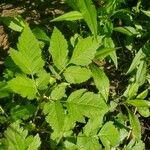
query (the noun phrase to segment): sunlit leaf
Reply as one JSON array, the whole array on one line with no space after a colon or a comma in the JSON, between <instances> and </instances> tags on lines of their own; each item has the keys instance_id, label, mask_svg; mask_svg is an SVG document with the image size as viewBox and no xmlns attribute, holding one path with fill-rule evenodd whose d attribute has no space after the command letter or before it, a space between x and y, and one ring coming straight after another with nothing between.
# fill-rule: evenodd
<instances>
[{"instance_id":1,"label":"sunlit leaf","mask_svg":"<svg viewBox=\"0 0 150 150\"><path fill-rule=\"evenodd\" d=\"M77 11L73 11L66 13L52 20L51 21L51 22L58 21L64 21L62 20L71 21L83 19L83 17L81 13Z\"/></svg>"},{"instance_id":2,"label":"sunlit leaf","mask_svg":"<svg viewBox=\"0 0 150 150\"><path fill-rule=\"evenodd\" d=\"M55 66L60 70L64 68L66 65L68 58L67 59L68 55L67 57L68 53L68 47L67 42L62 33L55 27L53 31L50 44L49 51L52 56L53 61Z\"/></svg>"},{"instance_id":3,"label":"sunlit leaf","mask_svg":"<svg viewBox=\"0 0 150 150\"><path fill-rule=\"evenodd\" d=\"M67 68L63 75L64 75L64 76L67 81L67 82L71 83L75 83L73 84L77 83L81 83L86 81L91 77L91 73L89 69L83 67L77 66L71 66Z\"/></svg>"}]
</instances>

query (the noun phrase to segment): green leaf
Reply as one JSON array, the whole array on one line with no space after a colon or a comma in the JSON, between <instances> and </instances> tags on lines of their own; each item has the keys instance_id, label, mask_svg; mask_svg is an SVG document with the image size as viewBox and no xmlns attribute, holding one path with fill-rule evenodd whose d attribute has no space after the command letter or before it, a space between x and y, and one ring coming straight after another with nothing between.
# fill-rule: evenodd
<instances>
[{"instance_id":1,"label":"green leaf","mask_svg":"<svg viewBox=\"0 0 150 150\"><path fill-rule=\"evenodd\" d=\"M122 27L116 27L112 30L128 35L129 36L137 35L138 33L135 28L134 28L130 26L126 26Z\"/></svg>"},{"instance_id":2,"label":"green leaf","mask_svg":"<svg viewBox=\"0 0 150 150\"><path fill-rule=\"evenodd\" d=\"M18 105L12 108L10 114L11 112L11 118L15 121L21 119L22 119L26 120L34 114L36 110L36 107L33 105L30 104L26 105L21 105L23 106Z\"/></svg>"},{"instance_id":3,"label":"green leaf","mask_svg":"<svg viewBox=\"0 0 150 150\"><path fill-rule=\"evenodd\" d=\"M68 56L68 47L67 42L62 33L55 27L52 34L51 39L49 50L49 51L52 56L53 61L55 66L60 70L63 69L66 65L68 60L67 56L68 58L67 54Z\"/></svg>"},{"instance_id":4,"label":"green leaf","mask_svg":"<svg viewBox=\"0 0 150 150\"><path fill-rule=\"evenodd\" d=\"M132 100L128 100L126 101L127 103L132 105L136 107L146 107L150 108L150 101L146 100L138 99L134 99Z\"/></svg>"},{"instance_id":5,"label":"green leaf","mask_svg":"<svg viewBox=\"0 0 150 150\"><path fill-rule=\"evenodd\" d=\"M30 136L26 139L26 146L28 146L28 148L26 150L38 150L40 146L41 143L39 135L37 135L33 137L33 136ZM29 142L29 141L31 141ZM30 139L30 140L29 140Z\"/></svg>"},{"instance_id":6,"label":"green leaf","mask_svg":"<svg viewBox=\"0 0 150 150\"><path fill-rule=\"evenodd\" d=\"M144 60L142 61L141 61L137 70L136 77L136 83L140 84L138 85L143 85L146 79L147 65L145 60Z\"/></svg>"},{"instance_id":7,"label":"green leaf","mask_svg":"<svg viewBox=\"0 0 150 150\"><path fill-rule=\"evenodd\" d=\"M146 16L150 17L150 11L149 10L145 11L146 10L141 10Z\"/></svg>"},{"instance_id":8,"label":"green leaf","mask_svg":"<svg viewBox=\"0 0 150 150\"><path fill-rule=\"evenodd\" d=\"M78 5L77 7L78 1L79 0L66 0L66 1L69 5L70 6L74 9L77 10L79 10Z\"/></svg>"},{"instance_id":9,"label":"green leaf","mask_svg":"<svg viewBox=\"0 0 150 150\"><path fill-rule=\"evenodd\" d=\"M42 28L35 27L32 31L35 37L40 40L48 42L50 42L50 38L48 37L44 31L45 30L40 29Z\"/></svg>"},{"instance_id":10,"label":"green leaf","mask_svg":"<svg viewBox=\"0 0 150 150\"><path fill-rule=\"evenodd\" d=\"M67 101L67 107L68 111L72 118L76 121L83 122L84 120L83 116L85 116L91 118L96 116L98 117L102 116L108 111L108 107L106 103L104 101L100 96L99 94L95 94L91 92L85 92L85 89L81 89L74 92L70 95Z\"/></svg>"},{"instance_id":11,"label":"green leaf","mask_svg":"<svg viewBox=\"0 0 150 150\"><path fill-rule=\"evenodd\" d=\"M45 90L46 89L48 84L51 77L49 73L48 73L44 70L42 70L37 73L38 78L36 78L35 83L36 81L36 85L39 90Z\"/></svg>"},{"instance_id":12,"label":"green leaf","mask_svg":"<svg viewBox=\"0 0 150 150\"><path fill-rule=\"evenodd\" d=\"M129 119L132 130L134 136L137 141L140 141L141 137L141 128L139 120L137 116L132 112L128 109L127 108L128 111Z\"/></svg>"},{"instance_id":13,"label":"green leaf","mask_svg":"<svg viewBox=\"0 0 150 150\"><path fill-rule=\"evenodd\" d=\"M59 100L65 96L66 88L68 84L66 83L60 83L62 84L58 84L52 91L50 97L54 100Z\"/></svg>"},{"instance_id":14,"label":"green leaf","mask_svg":"<svg viewBox=\"0 0 150 150\"><path fill-rule=\"evenodd\" d=\"M79 135L77 138L77 146L79 150L101 150L102 148L102 147L99 143L98 139L95 137L91 137L93 136L88 137L84 135Z\"/></svg>"},{"instance_id":15,"label":"green leaf","mask_svg":"<svg viewBox=\"0 0 150 150\"><path fill-rule=\"evenodd\" d=\"M144 145L143 141L140 141L136 143L135 142L134 140L131 140L128 145L124 148L122 149L125 150L145 150L145 143Z\"/></svg>"},{"instance_id":16,"label":"green leaf","mask_svg":"<svg viewBox=\"0 0 150 150\"><path fill-rule=\"evenodd\" d=\"M17 16L15 17L0 17L0 21L1 21L5 24L11 29L15 31L22 32L22 30L23 30L25 26L25 22L21 16Z\"/></svg>"},{"instance_id":17,"label":"green leaf","mask_svg":"<svg viewBox=\"0 0 150 150\"><path fill-rule=\"evenodd\" d=\"M105 36L104 40L104 44L105 48L109 48L108 49L110 48L115 49L115 45L112 39L113 38L106 38ZM110 54L110 56L114 63L116 67L117 69L118 67L118 63L117 58L116 51L112 51Z\"/></svg>"},{"instance_id":18,"label":"green leaf","mask_svg":"<svg viewBox=\"0 0 150 150\"><path fill-rule=\"evenodd\" d=\"M69 114L72 120L80 122L85 122L83 115L79 112L78 107L75 107L74 103L73 105L71 104L70 106L70 101L72 101L72 102L78 99L78 101L81 97L86 91L86 89L81 89L76 91L70 94L72 95L69 96L67 101L69 102L67 107L68 109L69 112L70 110Z\"/></svg>"},{"instance_id":19,"label":"green leaf","mask_svg":"<svg viewBox=\"0 0 150 150\"><path fill-rule=\"evenodd\" d=\"M65 150L77 150L77 145L74 144L76 143L73 143L70 141L65 140L64 142Z\"/></svg>"},{"instance_id":20,"label":"green leaf","mask_svg":"<svg viewBox=\"0 0 150 150\"><path fill-rule=\"evenodd\" d=\"M98 49L95 55L95 58L98 59L102 60L109 55L114 51L115 51L115 48L102 48Z\"/></svg>"},{"instance_id":21,"label":"green leaf","mask_svg":"<svg viewBox=\"0 0 150 150\"><path fill-rule=\"evenodd\" d=\"M148 89L144 90L144 91L137 95L136 99L145 99L147 97L148 93Z\"/></svg>"},{"instance_id":22,"label":"green leaf","mask_svg":"<svg viewBox=\"0 0 150 150\"><path fill-rule=\"evenodd\" d=\"M71 21L83 19L83 17L81 13L77 11L71 11L69 12L64 14L52 20L51 21L51 22L58 21L63 21L63 20L67 21Z\"/></svg>"},{"instance_id":23,"label":"green leaf","mask_svg":"<svg viewBox=\"0 0 150 150\"><path fill-rule=\"evenodd\" d=\"M86 81L91 77L91 73L90 70L84 67L76 66L71 66L67 68L63 75L64 75L65 78L67 82L71 83L75 83L73 84L77 83L81 83Z\"/></svg>"},{"instance_id":24,"label":"green leaf","mask_svg":"<svg viewBox=\"0 0 150 150\"><path fill-rule=\"evenodd\" d=\"M78 65L85 66L91 63L92 59L93 59L96 52L97 47L98 49L98 43L91 37L87 37L89 38L82 39L78 42L73 52L73 54L71 58L70 63L72 63Z\"/></svg>"},{"instance_id":25,"label":"green leaf","mask_svg":"<svg viewBox=\"0 0 150 150\"><path fill-rule=\"evenodd\" d=\"M145 150L145 143L144 145L143 141L140 141L134 145L130 150Z\"/></svg>"},{"instance_id":26,"label":"green leaf","mask_svg":"<svg viewBox=\"0 0 150 150\"><path fill-rule=\"evenodd\" d=\"M0 81L0 98L8 97L9 96L9 92L10 92L9 88L5 82Z\"/></svg>"},{"instance_id":27,"label":"green leaf","mask_svg":"<svg viewBox=\"0 0 150 150\"><path fill-rule=\"evenodd\" d=\"M147 117L149 117L150 115L150 109L147 107L138 107L138 111L140 114L141 115L146 118Z\"/></svg>"},{"instance_id":28,"label":"green leaf","mask_svg":"<svg viewBox=\"0 0 150 150\"><path fill-rule=\"evenodd\" d=\"M24 73L28 74L32 74L33 73L33 69L32 71L30 64L31 65L27 58L20 52L11 48L10 51L10 55L14 62Z\"/></svg>"},{"instance_id":29,"label":"green leaf","mask_svg":"<svg viewBox=\"0 0 150 150\"><path fill-rule=\"evenodd\" d=\"M32 74L32 75L36 73L41 69L43 68L44 64L44 62L41 57L41 49L39 47L38 41L36 39L28 26L26 25L20 37L19 36L19 41L18 46L19 52L12 49L10 52L10 55L15 63L24 73L28 74Z\"/></svg>"},{"instance_id":30,"label":"green leaf","mask_svg":"<svg viewBox=\"0 0 150 150\"><path fill-rule=\"evenodd\" d=\"M139 87L140 86L136 83L134 83L130 85L127 93L127 97L128 99L132 99L135 98L135 97L137 94Z\"/></svg>"},{"instance_id":31,"label":"green leaf","mask_svg":"<svg viewBox=\"0 0 150 150\"><path fill-rule=\"evenodd\" d=\"M12 124L11 125L7 130L6 129L4 136L5 134L5 143L4 143L7 148L7 150L32 150L30 149L34 150L38 150L38 147L39 149L41 143L40 140L39 135L33 136L35 137L31 136L28 136L28 131L23 129L24 128L20 127L18 123L16 122ZM29 139L30 137L30 141L29 143Z\"/></svg>"},{"instance_id":32,"label":"green leaf","mask_svg":"<svg viewBox=\"0 0 150 150\"><path fill-rule=\"evenodd\" d=\"M106 102L108 101L109 89L110 84L109 81L108 77L106 75L103 70L98 67L94 65L91 65L91 70L94 80L94 82L97 88L98 89L100 94L102 95Z\"/></svg>"},{"instance_id":33,"label":"green leaf","mask_svg":"<svg viewBox=\"0 0 150 150\"><path fill-rule=\"evenodd\" d=\"M110 121L104 124L104 125L98 134L98 135L100 138L100 139L104 145L104 146L108 147L106 145L106 142L110 147L110 145L114 147L118 145L120 141L120 136L119 132L113 124L114 123Z\"/></svg>"},{"instance_id":34,"label":"green leaf","mask_svg":"<svg viewBox=\"0 0 150 150\"><path fill-rule=\"evenodd\" d=\"M102 125L103 121L103 115L98 118L97 117L89 119L87 123L84 127L83 129L83 133L87 136L92 136L93 134L93 136L97 134L99 130Z\"/></svg>"},{"instance_id":35,"label":"green leaf","mask_svg":"<svg viewBox=\"0 0 150 150\"><path fill-rule=\"evenodd\" d=\"M27 97L28 99L32 99L36 98L37 89L36 88L34 81L26 77L22 76L17 76L17 77L13 79L8 82L8 85L13 91L14 92L21 95L23 97Z\"/></svg>"},{"instance_id":36,"label":"green leaf","mask_svg":"<svg viewBox=\"0 0 150 150\"><path fill-rule=\"evenodd\" d=\"M143 53L142 49L140 49L134 58L130 67L127 72L127 74L131 73L135 68L136 70L136 68L139 64L141 61L139 60L142 60L145 56L144 51Z\"/></svg>"},{"instance_id":37,"label":"green leaf","mask_svg":"<svg viewBox=\"0 0 150 150\"><path fill-rule=\"evenodd\" d=\"M65 114L62 106L59 101L55 101L57 102L50 103L46 103L44 107L44 114L48 115L46 117L46 121L49 123L53 130L53 132L51 136L52 136L52 140L53 139L61 138L63 136L64 124L65 118Z\"/></svg>"},{"instance_id":38,"label":"green leaf","mask_svg":"<svg viewBox=\"0 0 150 150\"><path fill-rule=\"evenodd\" d=\"M93 3L92 0L77 0L77 5L79 9L82 14L85 21L90 29L92 33L96 38L97 34L97 12Z\"/></svg>"}]
</instances>

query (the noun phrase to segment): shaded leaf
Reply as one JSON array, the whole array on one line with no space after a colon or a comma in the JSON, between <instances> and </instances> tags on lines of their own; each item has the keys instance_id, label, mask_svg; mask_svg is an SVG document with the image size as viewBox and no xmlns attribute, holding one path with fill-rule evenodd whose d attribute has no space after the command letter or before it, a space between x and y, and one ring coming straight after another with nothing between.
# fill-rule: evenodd
<instances>
[{"instance_id":1,"label":"shaded leaf","mask_svg":"<svg viewBox=\"0 0 150 150\"><path fill-rule=\"evenodd\" d=\"M43 30L40 28L39 27L35 27L32 31L35 37L40 40L48 42L50 41L50 38L48 37L44 31L45 30Z\"/></svg>"},{"instance_id":2,"label":"shaded leaf","mask_svg":"<svg viewBox=\"0 0 150 150\"><path fill-rule=\"evenodd\" d=\"M141 10L143 13L149 17L150 17L150 11L149 10L145 11L146 10Z\"/></svg>"},{"instance_id":3,"label":"shaded leaf","mask_svg":"<svg viewBox=\"0 0 150 150\"><path fill-rule=\"evenodd\" d=\"M144 51L143 53L142 49L140 49L134 58L131 65L130 66L130 67L127 72L127 74L131 73L134 69L137 69L135 68L139 65L141 58L142 60L145 56Z\"/></svg>"},{"instance_id":4,"label":"shaded leaf","mask_svg":"<svg viewBox=\"0 0 150 150\"><path fill-rule=\"evenodd\" d=\"M141 61L137 70L136 77L136 83L140 84L138 85L143 85L146 79L147 66L146 61L142 60L144 61Z\"/></svg>"},{"instance_id":5,"label":"shaded leaf","mask_svg":"<svg viewBox=\"0 0 150 150\"><path fill-rule=\"evenodd\" d=\"M138 33L135 28L134 28L130 26L126 26L122 27L116 27L112 30L128 35L129 36L137 35Z\"/></svg>"},{"instance_id":6,"label":"shaded leaf","mask_svg":"<svg viewBox=\"0 0 150 150\"><path fill-rule=\"evenodd\" d=\"M104 44L105 48L111 49L109 48L115 49L115 45L112 39L113 38L104 38ZM117 69L118 67L118 63L117 58L116 51L112 51L110 54L110 56L114 63L116 67Z\"/></svg>"},{"instance_id":7,"label":"shaded leaf","mask_svg":"<svg viewBox=\"0 0 150 150\"><path fill-rule=\"evenodd\" d=\"M97 34L97 12L93 3L92 0L78 0L77 3L77 5L79 9L82 14L85 21L90 29L92 33L96 38Z\"/></svg>"},{"instance_id":8,"label":"shaded leaf","mask_svg":"<svg viewBox=\"0 0 150 150\"><path fill-rule=\"evenodd\" d=\"M0 98L6 97L9 96L9 92L10 92L9 88L5 82L1 82L0 80Z\"/></svg>"},{"instance_id":9,"label":"shaded leaf","mask_svg":"<svg viewBox=\"0 0 150 150\"><path fill-rule=\"evenodd\" d=\"M1 17L0 20L1 21L5 24L11 29L15 31L22 32L23 28L24 30L25 24L25 23L22 17L21 16L18 16L14 17Z\"/></svg>"},{"instance_id":10,"label":"shaded leaf","mask_svg":"<svg viewBox=\"0 0 150 150\"><path fill-rule=\"evenodd\" d=\"M15 121L21 119L22 119L26 120L34 114L36 110L36 107L33 105L30 104L26 105L20 105L22 106L18 105L15 107L11 109L11 118Z\"/></svg>"}]
</instances>

